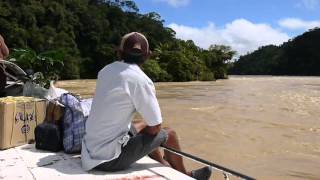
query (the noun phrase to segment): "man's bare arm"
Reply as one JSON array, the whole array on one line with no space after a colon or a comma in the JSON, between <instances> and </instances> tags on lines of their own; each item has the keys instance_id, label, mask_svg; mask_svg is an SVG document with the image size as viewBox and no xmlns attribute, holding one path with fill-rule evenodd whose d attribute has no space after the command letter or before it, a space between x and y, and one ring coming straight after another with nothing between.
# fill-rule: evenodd
<instances>
[{"instance_id":1,"label":"man's bare arm","mask_svg":"<svg viewBox=\"0 0 320 180\"><path fill-rule=\"evenodd\" d=\"M141 133L148 134L154 136L158 134L160 132L161 128L161 124L154 126L146 126L141 132Z\"/></svg>"},{"instance_id":2,"label":"man's bare arm","mask_svg":"<svg viewBox=\"0 0 320 180\"><path fill-rule=\"evenodd\" d=\"M9 54L9 50L4 41L3 37L0 35L0 59L5 59Z\"/></svg>"}]
</instances>

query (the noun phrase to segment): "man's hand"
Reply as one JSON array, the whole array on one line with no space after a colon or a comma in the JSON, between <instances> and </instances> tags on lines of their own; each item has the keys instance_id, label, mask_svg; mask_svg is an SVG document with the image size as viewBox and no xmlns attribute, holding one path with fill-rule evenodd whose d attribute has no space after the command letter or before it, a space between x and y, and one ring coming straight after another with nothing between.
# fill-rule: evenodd
<instances>
[{"instance_id":1,"label":"man's hand","mask_svg":"<svg viewBox=\"0 0 320 180\"><path fill-rule=\"evenodd\" d=\"M143 119L135 119L137 120L133 121L133 124L137 132L140 133L148 134L154 136L158 134L161 129L161 124L154 126L147 126L147 125Z\"/></svg>"},{"instance_id":2,"label":"man's hand","mask_svg":"<svg viewBox=\"0 0 320 180\"><path fill-rule=\"evenodd\" d=\"M161 124L154 126L147 126L143 129L142 129L141 133L148 134L154 136L158 134L160 132L161 128Z\"/></svg>"}]
</instances>

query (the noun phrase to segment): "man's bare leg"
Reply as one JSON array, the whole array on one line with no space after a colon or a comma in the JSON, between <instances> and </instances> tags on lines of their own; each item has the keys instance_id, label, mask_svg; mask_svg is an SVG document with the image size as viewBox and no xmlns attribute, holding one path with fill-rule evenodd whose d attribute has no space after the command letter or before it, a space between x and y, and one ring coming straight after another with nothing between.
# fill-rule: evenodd
<instances>
[{"instance_id":1,"label":"man's bare leg","mask_svg":"<svg viewBox=\"0 0 320 180\"><path fill-rule=\"evenodd\" d=\"M183 158L180 156L165 150L164 149L165 158L163 158L163 156L159 148L158 148L149 154L149 156L153 159L165 165L170 166L175 169L185 174L193 177L196 179L208 179L211 175L211 168L207 167L192 171L186 171L186 169L183 162ZM168 139L166 143L164 145L168 147L172 148L176 150L181 151L180 145L178 139L178 137L175 131L169 128L164 128L164 130L166 130L168 134ZM142 122L135 122L134 125L137 129L138 133L139 132L144 128L147 126Z\"/></svg>"},{"instance_id":2,"label":"man's bare leg","mask_svg":"<svg viewBox=\"0 0 320 180\"><path fill-rule=\"evenodd\" d=\"M151 158L157 161L166 166L170 166L170 165L165 159L164 161L163 154L161 152L160 148L158 148L149 154L150 158ZM143 120L135 120L133 123L133 124L135 128L138 133L144 129L147 125L146 124Z\"/></svg>"},{"instance_id":3,"label":"man's bare leg","mask_svg":"<svg viewBox=\"0 0 320 180\"><path fill-rule=\"evenodd\" d=\"M167 161L163 158L163 154L161 152L160 148L157 148L157 149L150 153L149 156L151 158L157 161L166 166L172 167L171 166L168 162L169 161Z\"/></svg>"},{"instance_id":4,"label":"man's bare leg","mask_svg":"<svg viewBox=\"0 0 320 180\"><path fill-rule=\"evenodd\" d=\"M170 166L175 169L181 172L190 176L191 174L191 172L187 172L183 162L183 158L180 156L165 150L164 151L164 156L163 155L161 152L160 148L157 148L157 149L150 153L149 156L153 159L165 165ZM168 134L168 139L165 145L166 146L180 151L181 149L179 144L177 135L175 131L169 128L164 128L164 130L166 130ZM165 156L165 159L163 158Z\"/></svg>"},{"instance_id":5,"label":"man's bare leg","mask_svg":"<svg viewBox=\"0 0 320 180\"><path fill-rule=\"evenodd\" d=\"M187 172L183 162L183 158L180 156L170 152L166 150L164 150L165 158L173 168L181 172L190 176L191 174L191 172ZM178 137L175 131L169 128L163 128L167 131L168 135L168 139L166 143L165 142L165 146L172 148L176 150L181 151L181 148L178 139Z\"/></svg>"}]
</instances>

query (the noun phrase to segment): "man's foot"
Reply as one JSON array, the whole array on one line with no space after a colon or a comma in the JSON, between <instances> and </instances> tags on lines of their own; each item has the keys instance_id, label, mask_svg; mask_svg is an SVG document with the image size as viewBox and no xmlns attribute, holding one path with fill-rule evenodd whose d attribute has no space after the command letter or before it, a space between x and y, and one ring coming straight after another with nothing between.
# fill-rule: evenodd
<instances>
[{"instance_id":1,"label":"man's foot","mask_svg":"<svg viewBox=\"0 0 320 180\"><path fill-rule=\"evenodd\" d=\"M205 167L195 170L191 171L191 177L198 180L208 180L210 177L212 172L212 168L208 166L206 167Z\"/></svg>"},{"instance_id":2,"label":"man's foot","mask_svg":"<svg viewBox=\"0 0 320 180\"><path fill-rule=\"evenodd\" d=\"M165 166L170 167L171 167L171 165L165 160L159 162Z\"/></svg>"}]
</instances>

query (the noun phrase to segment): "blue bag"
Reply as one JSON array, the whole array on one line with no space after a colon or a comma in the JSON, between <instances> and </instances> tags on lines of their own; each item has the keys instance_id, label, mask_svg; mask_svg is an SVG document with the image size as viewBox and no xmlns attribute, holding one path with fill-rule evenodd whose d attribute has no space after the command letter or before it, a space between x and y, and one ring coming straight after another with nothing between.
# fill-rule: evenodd
<instances>
[{"instance_id":1,"label":"blue bag","mask_svg":"<svg viewBox=\"0 0 320 180\"><path fill-rule=\"evenodd\" d=\"M85 133L85 124L87 117L88 116L85 116L81 107L81 100L69 93L65 93L67 94L63 94L60 98L60 103L64 105L65 107L65 113L63 119L63 143L64 151L67 153L78 153L81 151L82 143L82 139Z\"/></svg>"}]
</instances>

